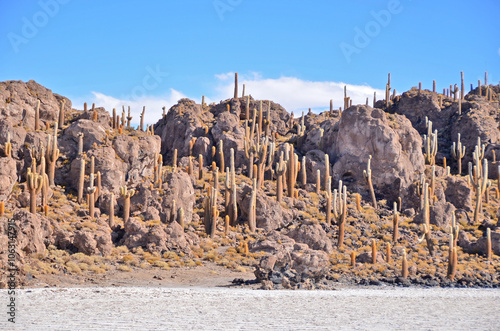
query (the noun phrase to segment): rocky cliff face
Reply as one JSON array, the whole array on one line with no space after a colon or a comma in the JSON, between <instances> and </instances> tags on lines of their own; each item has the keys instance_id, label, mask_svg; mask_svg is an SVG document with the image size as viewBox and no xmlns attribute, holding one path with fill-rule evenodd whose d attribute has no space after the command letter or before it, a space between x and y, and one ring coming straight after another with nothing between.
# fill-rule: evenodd
<instances>
[{"instance_id":1,"label":"rocky cliff face","mask_svg":"<svg viewBox=\"0 0 500 331\"><path fill-rule=\"evenodd\" d=\"M58 250L95 256L114 256L126 250L149 257L148 263L157 267L170 263L192 263L207 260L235 268L240 265L257 266L258 280L294 287L305 279L318 279L334 270L343 274L348 252L354 252L353 268L370 260L370 254L362 252L374 239L379 250L391 242L393 254L401 255L402 246L413 250L422 231L419 224L427 222L422 200L424 181L429 185L429 212L435 245L447 245L451 216L456 213L467 235L462 235L459 245L471 252L484 254L487 246L482 232L486 226L493 230L494 250L497 255L496 211L499 198L492 195L497 177L494 151L499 150L498 107L499 86L491 87L488 98L474 90L464 98L459 115L456 100L427 91L410 90L397 97L387 110L383 102L376 103L377 108L356 105L335 113L310 114L295 119L279 104L246 97L227 100L215 105L200 105L189 99L181 99L154 126L154 133L135 130L119 123L103 108L73 110L71 101L34 82L9 81L0 83L0 203L4 204L0 241L7 242L6 223L12 218L18 227L17 252L19 259L26 262L36 254L51 254ZM462 175L466 172L478 136L485 145L485 157L490 160L489 179L495 180L483 198L479 220L473 222L476 196L466 177L453 175L458 171L450 150L459 132L467 152L462 161ZM438 130L434 177L431 165L425 164L422 135L427 134L426 119ZM392 241L393 201L404 212L399 239ZM347 187L345 207L341 206L343 197L325 191L325 174L331 175L331 188L337 188L340 180ZM370 156L374 194L379 201L377 210L371 204L369 189L363 174ZM224 173L231 166L231 148L234 152L234 173ZM408 254L415 260L421 258L422 248ZM1 246L1 263L6 264L5 248ZM120 264L135 259L121 254ZM62 108L64 121L55 128ZM35 128L35 112L38 107L39 127ZM444 168L444 157L451 168L451 175ZM444 259L444 249L437 253L439 262ZM316 179L318 169L321 175L319 189Z\"/></svg>"}]
</instances>

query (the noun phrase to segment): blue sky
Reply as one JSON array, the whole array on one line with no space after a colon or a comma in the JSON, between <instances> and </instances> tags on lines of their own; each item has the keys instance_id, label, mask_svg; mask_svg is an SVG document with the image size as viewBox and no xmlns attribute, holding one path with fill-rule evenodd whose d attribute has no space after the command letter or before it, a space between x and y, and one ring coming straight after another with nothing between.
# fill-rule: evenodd
<instances>
[{"instance_id":1,"label":"blue sky","mask_svg":"<svg viewBox=\"0 0 500 331\"><path fill-rule=\"evenodd\" d=\"M81 109L84 100L108 108L130 103L137 115L146 104L148 122L155 122L161 112L161 105L170 106L183 96L200 101L202 94L211 102L232 97L233 72L239 72L240 83L246 82L246 91L256 98L269 98L296 112L306 108L327 109L331 98L336 106L343 105L342 92L345 83L354 102L363 102L367 96L372 99L374 90L382 99L388 72L392 72L392 86L400 93L422 82L424 88L432 88L432 80L436 78L438 89L460 82L460 70L464 71L467 85L484 79L484 72L488 70L488 81L498 83L500 79L500 21L498 17L500 2L494 0L471 3L463 1L424 1L412 0L356 1L184 0L121 1L61 0L21 1L0 0L0 80L34 80L73 101L75 108Z\"/></svg>"}]
</instances>

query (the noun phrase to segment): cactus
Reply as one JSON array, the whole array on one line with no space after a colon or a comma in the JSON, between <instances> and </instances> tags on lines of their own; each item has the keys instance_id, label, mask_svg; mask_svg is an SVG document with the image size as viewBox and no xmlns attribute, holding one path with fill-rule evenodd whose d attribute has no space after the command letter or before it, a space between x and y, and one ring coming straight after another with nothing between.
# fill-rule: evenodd
<instances>
[{"instance_id":1,"label":"cactus","mask_svg":"<svg viewBox=\"0 0 500 331\"><path fill-rule=\"evenodd\" d=\"M355 251L351 251L350 258L351 256L351 267L355 267L356 263L356 253Z\"/></svg>"},{"instance_id":2,"label":"cactus","mask_svg":"<svg viewBox=\"0 0 500 331\"><path fill-rule=\"evenodd\" d=\"M197 139L196 137L192 137L190 141L189 140L189 145L188 156L192 156L192 152L195 142L196 144Z\"/></svg>"},{"instance_id":3,"label":"cactus","mask_svg":"<svg viewBox=\"0 0 500 331\"><path fill-rule=\"evenodd\" d=\"M6 157L12 157L12 151L11 136L9 131L7 134L7 140L4 146L4 152Z\"/></svg>"},{"instance_id":4,"label":"cactus","mask_svg":"<svg viewBox=\"0 0 500 331\"><path fill-rule=\"evenodd\" d=\"M39 114L40 100L37 100L37 105L35 111L35 131L38 131L40 129L39 118Z\"/></svg>"},{"instance_id":5,"label":"cactus","mask_svg":"<svg viewBox=\"0 0 500 331\"><path fill-rule=\"evenodd\" d=\"M304 189L307 183L307 179L306 164L306 156L304 156L302 157L301 168L301 184Z\"/></svg>"},{"instance_id":6,"label":"cactus","mask_svg":"<svg viewBox=\"0 0 500 331\"><path fill-rule=\"evenodd\" d=\"M115 202L114 193L112 192L110 193L109 208L109 219L108 223L110 228L113 228L114 226L114 206Z\"/></svg>"},{"instance_id":7,"label":"cactus","mask_svg":"<svg viewBox=\"0 0 500 331\"><path fill-rule=\"evenodd\" d=\"M89 199L88 198L89 210L90 218L94 218L95 214L94 209L95 211L95 194L97 189L94 185L94 174L92 173L90 173L89 187L87 188Z\"/></svg>"},{"instance_id":8,"label":"cactus","mask_svg":"<svg viewBox=\"0 0 500 331\"><path fill-rule=\"evenodd\" d=\"M393 242L396 243L398 239L399 233L399 214L397 208L397 204L398 203L394 202L393 207Z\"/></svg>"},{"instance_id":9,"label":"cactus","mask_svg":"<svg viewBox=\"0 0 500 331\"><path fill-rule=\"evenodd\" d=\"M58 123L59 123L61 128L63 127L65 122L64 123L65 117L65 111L64 107L65 103L66 100L64 98L61 102L61 104L59 114L59 119Z\"/></svg>"},{"instance_id":10,"label":"cactus","mask_svg":"<svg viewBox=\"0 0 500 331\"><path fill-rule=\"evenodd\" d=\"M85 172L85 163L86 163L84 158L81 158L80 161L80 168L78 186L78 191L77 202L81 204L83 201L84 182Z\"/></svg>"},{"instance_id":11,"label":"cactus","mask_svg":"<svg viewBox=\"0 0 500 331\"><path fill-rule=\"evenodd\" d=\"M329 156L326 152L325 155L325 170L324 185L325 191L328 183L330 179L330 169Z\"/></svg>"},{"instance_id":12,"label":"cactus","mask_svg":"<svg viewBox=\"0 0 500 331\"><path fill-rule=\"evenodd\" d=\"M177 221L178 223L184 231L185 226L184 215L184 211L182 207L180 208L179 209L177 215Z\"/></svg>"},{"instance_id":13,"label":"cactus","mask_svg":"<svg viewBox=\"0 0 500 331\"><path fill-rule=\"evenodd\" d=\"M279 203L282 199L283 193L284 174L286 173L286 163L284 163L283 156L283 152L281 152L279 162L278 161L275 168L275 172L277 179L277 187L276 192L277 200Z\"/></svg>"},{"instance_id":14,"label":"cactus","mask_svg":"<svg viewBox=\"0 0 500 331\"><path fill-rule=\"evenodd\" d=\"M92 120L95 122L99 121L98 120L98 113L96 109L93 110L93 115Z\"/></svg>"},{"instance_id":15,"label":"cactus","mask_svg":"<svg viewBox=\"0 0 500 331\"><path fill-rule=\"evenodd\" d=\"M176 221L176 212L177 210L176 205L176 201L177 200L173 199L170 211L170 223L174 223L172 222Z\"/></svg>"},{"instance_id":16,"label":"cactus","mask_svg":"<svg viewBox=\"0 0 500 331\"><path fill-rule=\"evenodd\" d=\"M204 201L204 218L205 232L213 238L215 236L217 224L217 220L219 216L219 212L217 209L217 189L209 187L207 194Z\"/></svg>"},{"instance_id":17,"label":"cactus","mask_svg":"<svg viewBox=\"0 0 500 331\"><path fill-rule=\"evenodd\" d=\"M363 171L363 174L366 181L369 187L370 194L372 202L374 208L377 209L377 202L376 197L374 191L372 180L371 161L372 157L370 154L368 160L367 165L367 169Z\"/></svg>"},{"instance_id":18,"label":"cactus","mask_svg":"<svg viewBox=\"0 0 500 331\"><path fill-rule=\"evenodd\" d=\"M347 212L347 189L345 185L342 185L342 181L339 181L339 190L335 189L333 195L333 211L336 222L339 228L338 249L343 247L346 216ZM336 199L338 194L338 200Z\"/></svg>"},{"instance_id":19,"label":"cactus","mask_svg":"<svg viewBox=\"0 0 500 331\"><path fill-rule=\"evenodd\" d=\"M320 190L321 184L320 185L321 180L321 176L320 169L317 169L316 174L316 194L318 195L320 194Z\"/></svg>"},{"instance_id":20,"label":"cactus","mask_svg":"<svg viewBox=\"0 0 500 331\"><path fill-rule=\"evenodd\" d=\"M270 115L271 107L270 101L268 101L268 105L266 113L266 119L264 120L265 128L265 136L268 137L270 136L271 115L271 113Z\"/></svg>"},{"instance_id":21,"label":"cactus","mask_svg":"<svg viewBox=\"0 0 500 331\"><path fill-rule=\"evenodd\" d=\"M102 190L101 173L100 171L97 171L96 176L97 183L96 190L94 197L94 202L97 203L99 202L99 199L101 195ZM99 204L98 205L99 207Z\"/></svg>"},{"instance_id":22,"label":"cactus","mask_svg":"<svg viewBox=\"0 0 500 331\"><path fill-rule=\"evenodd\" d=\"M198 177L201 181L203 178L203 156L204 155L200 154L198 156L198 161L199 175Z\"/></svg>"},{"instance_id":23,"label":"cactus","mask_svg":"<svg viewBox=\"0 0 500 331\"><path fill-rule=\"evenodd\" d=\"M326 223L330 225L331 225L331 216L332 200L331 181L331 177L329 177L329 179L327 183L326 192Z\"/></svg>"},{"instance_id":24,"label":"cactus","mask_svg":"<svg viewBox=\"0 0 500 331\"><path fill-rule=\"evenodd\" d=\"M482 203L482 197L486 190L488 181L488 162L486 158L483 161L483 171L482 176L476 165L472 166L471 162L469 162L469 178L475 189L476 193L476 204L474 212L474 223L478 223L479 215ZM478 161L479 155L477 154L474 156L477 163L481 162Z\"/></svg>"},{"instance_id":25,"label":"cactus","mask_svg":"<svg viewBox=\"0 0 500 331\"><path fill-rule=\"evenodd\" d=\"M115 129L116 129L117 125L116 110L116 108L113 108L112 113L112 128Z\"/></svg>"},{"instance_id":26,"label":"cactus","mask_svg":"<svg viewBox=\"0 0 500 331\"><path fill-rule=\"evenodd\" d=\"M142 112L140 116L140 131L145 131L143 130L144 122L145 110L145 106L143 106L143 108Z\"/></svg>"},{"instance_id":27,"label":"cactus","mask_svg":"<svg viewBox=\"0 0 500 331\"><path fill-rule=\"evenodd\" d=\"M461 99L463 100L465 96L465 91L464 78L464 74L462 70L461 72Z\"/></svg>"},{"instance_id":28,"label":"cactus","mask_svg":"<svg viewBox=\"0 0 500 331\"><path fill-rule=\"evenodd\" d=\"M457 248L455 243L456 239L453 233L454 232L450 232L449 248L448 253L449 253L448 262L447 277L451 280L453 280L455 276L457 268L457 258L458 260Z\"/></svg>"},{"instance_id":29,"label":"cactus","mask_svg":"<svg viewBox=\"0 0 500 331\"><path fill-rule=\"evenodd\" d=\"M256 228L256 201L257 185L257 181L254 177L253 182L253 184L250 201L249 213L249 217L248 221L249 229L251 232L255 232Z\"/></svg>"},{"instance_id":30,"label":"cactus","mask_svg":"<svg viewBox=\"0 0 500 331\"><path fill-rule=\"evenodd\" d=\"M174 149L174 151L172 161L172 165L174 172L177 167L177 149Z\"/></svg>"},{"instance_id":31,"label":"cactus","mask_svg":"<svg viewBox=\"0 0 500 331\"><path fill-rule=\"evenodd\" d=\"M0 217L3 217L5 212L5 203L4 201L0 201Z\"/></svg>"},{"instance_id":32,"label":"cactus","mask_svg":"<svg viewBox=\"0 0 500 331\"><path fill-rule=\"evenodd\" d=\"M46 158L49 170L48 177L49 175L49 182L51 186L54 186L54 179L56 162L60 155L59 149L57 147L57 138L58 124L56 121L54 124L54 132L53 137L48 133L48 138L46 154Z\"/></svg>"},{"instance_id":33,"label":"cactus","mask_svg":"<svg viewBox=\"0 0 500 331\"><path fill-rule=\"evenodd\" d=\"M372 264L376 264L377 262L377 248L375 239L372 239L371 250L372 248Z\"/></svg>"},{"instance_id":34,"label":"cactus","mask_svg":"<svg viewBox=\"0 0 500 331\"><path fill-rule=\"evenodd\" d=\"M428 183L424 183L424 190L423 194L424 198L423 209L422 208L424 222L423 223L423 236L418 241L419 243L423 241L424 239L425 238L429 252L431 256L434 256L434 251L431 234L430 223L429 197L429 188Z\"/></svg>"},{"instance_id":35,"label":"cactus","mask_svg":"<svg viewBox=\"0 0 500 331\"><path fill-rule=\"evenodd\" d=\"M32 172L31 168L32 167L28 168L27 179L27 185L30 195L30 213L36 214L36 202L37 196L40 192L42 188L43 184L43 176L40 175L35 172Z\"/></svg>"},{"instance_id":36,"label":"cactus","mask_svg":"<svg viewBox=\"0 0 500 331\"><path fill-rule=\"evenodd\" d=\"M77 152L78 154L82 154L83 152L83 140L84 134L81 132L77 134L78 138L78 148Z\"/></svg>"},{"instance_id":37,"label":"cactus","mask_svg":"<svg viewBox=\"0 0 500 331\"><path fill-rule=\"evenodd\" d=\"M219 146L218 150L219 158L219 168L221 171L222 172L225 170L224 165L224 156L223 145L223 141L221 140L219 140Z\"/></svg>"},{"instance_id":38,"label":"cactus","mask_svg":"<svg viewBox=\"0 0 500 331\"><path fill-rule=\"evenodd\" d=\"M491 261L492 256L492 252L491 235L491 229L489 228L486 229L487 241L487 245L486 256L488 261Z\"/></svg>"},{"instance_id":39,"label":"cactus","mask_svg":"<svg viewBox=\"0 0 500 331\"><path fill-rule=\"evenodd\" d=\"M124 186L120 188L120 193L124 199L124 203L123 220L124 224L128 221L130 213L130 198L135 194L135 190L133 189L128 190L126 186Z\"/></svg>"},{"instance_id":40,"label":"cactus","mask_svg":"<svg viewBox=\"0 0 500 331\"><path fill-rule=\"evenodd\" d=\"M355 194L355 199L357 212L360 212L361 210L361 195L358 193Z\"/></svg>"},{"instance_id":41,"label":"cactus","mask_svg":"<svg viewBox=\"0 0 500 331\"><path fill-rule=\"evenodd\" d=\"M432 128L432 121L428 120L427 116L426 119L426 124L428 131L427 130L427 135L424 135L423 139L424 151L424 155L425 159L430 165L434 165L435 163L435 157L437 153L438 148L437 141L437 128L433 133Z\"/></svg>"},{"instance_id":42,"label":"cactus","mask_svg":"<svg viewBox=\"0 0 500 331\"><path fill-rule=\"evenodd\" d=\"M235 78L234 95L234 99L238 98L238 74L239 73L235 72Z\"/></svg>"},{"instance_id":43,"label":"cactus","mask_svg":"<svg viewBox=\"0 0 500 331\"><path fill-rule=\"evenodd\" d=\"M230 224L230 219L229 215L227 215L225 216L224 229L224 234L226 237L229 232Z\"/></svg>"},{"instance_id":44,"label":"cactus","mask_svg":"<svg viewBox=\"0 0 500 331\"><path fill-rule=\"evenodd\" d=\"M386 263L390 263L391 261L391 244L389 243L387 243L386 248Z\"/></svg>"},{"instance_id":45,"label":"cactus","mask_svg":"<svg viewBox=\"0 0 500 331\"><path fill-rule=\"evenodd\" d=\"M287 167L287 185L288 195L291 199L295 196L294 191L295 193L295 185L298 172L298 157L294 152L293 146L290 146L289 151L289 155Z\"/></svg>"},{"instance_id":46,"label":"cactus","mask_svg":"<svg viewBox=\"0 0 500 331\"><path fill-rule=\"evenodd\" d=\"M403 279L407 279L408 275L408 264L406 251L404 248L402 251L402 277Z\"/></svg>"},{"instance_id":47,"label":"cactus","mask_svg":"<svg viewBox=\"0 0 500 331\"><path fill-rule=\"evenodd\" d=\"M131 115L131 110L129 105L128 108L128 112L127 121L126 128L129 129L131 128L130 123L131 125L131 121L133 117Z\"/></svg>"},{"instance_id":48,"label":"cactus","mask_svg":"<svg viewBox=\"0 0 500 331\"><path fill-rule=\"evenodd\" d=\"M249 115L250 109L249 111L250 107L249 104L250 100L250 96L247 96L246 102L246 106L245 108L246 114L245 118L247 122L249 119L250 113Z\"/></svg>"}]
</instances>

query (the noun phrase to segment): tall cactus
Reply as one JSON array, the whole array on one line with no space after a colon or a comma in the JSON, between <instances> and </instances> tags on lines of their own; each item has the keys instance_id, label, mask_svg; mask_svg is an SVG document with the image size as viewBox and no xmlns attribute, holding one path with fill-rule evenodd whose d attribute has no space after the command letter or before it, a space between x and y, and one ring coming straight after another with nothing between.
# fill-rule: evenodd
<instances>
[{"instance_id":1,"label":"tall cactus","mask_svg":"<svg viewBox=\"0 0 500 331\"><path fill-rule=\"evenodd\" d=\"M342 185L342 181L339 181L339 190L335 189L333 195L333 211L336 222L339 228L338 241L338 247L341 248L343 247L344 239L345 225L347 210L347 189L345 185Z\"/></svg>"},{"instance_id":2,"label":"tall cactus","mask_svg":"<svg viewBox=\"0 0 500 331\"><path fill-rule=\"evenodd\" d=\"M367 169L363 171L363 174L366 181L369 187L370 194L372 202L374 208L377 209L377 202L376 197L374 191L372 179L371 162L372 157L370 154L368 160L367 165Z\"/></svg>"},{"instance_id":3,"label":"tall cactus","mask_svg":"<svg viewBox=\"0 0 500 331\"><path fill-rule=\"evenodd\" d=\"M277 200L279 203L282 199L283 193L283 189L284 175L286 172L286 164L283 159L283 152L280 153L279 163L278 161L275 167L275 172L277 179L277 185L276 192Z\"/></svg>"},{"instance_id":4,"label":"tall cactus","mask_svg":"<svg viewBox=\"0 0 500 331\"><path fill-rule=\"evenodd\" d=\"M112 192L110 193L109 206L109 217L108 224L109 222L109 227L112 228L114 227L114 208L115 200L114 193Z\"/></svg>"},{"instance_id":5,"label":"tall cactus","mask_svg":"<svg viewBox=\"0 0 500 331\"><path fill-rule=\"evenodd\" d=\"M397 208L397 202L394 202L393 207L393 240L394 244L397 242L399 234L399 214Z\"/></svg>"},{"instance_id":6,"label":"tall cactus","mask_svg":"<svg viewBox=\"0 0 500 331\"><path fill-rule=\"evenodd\" d=\"M57 138L58 124L56 121L54 124L54 132L53 137L48 133L48 138L46 154L46 158L49 170L48 177L49 175L49 182L51 186L54 186L54 182L55 170L56 162L60 155L59 149L57 147Z\"/></svg>"},{"instance_id":7,"label":"tall cactus","mask_svg":"<svg viewBox=\"0 0 500 331\"><path fill-rule=\"evenodd\" d=\"M249 219L248 221L249 225L249 229L251 232L255 232L256 228L256 201L257 185L257 181L254 177L253 182L252 190L251 194L249 210Z\"/></svg>"},{"instance_id":8,"label":"tall cactus","mask_svg":"<svg viewBox=\"0 0 500 331\"><path fill-rule=\"evenodd\" d=\"M290 146L289 151L289 155L287 169L287 181L288 197L293 198L295 194L294 195L295 189L295 185L298 172L298 157L294 152L293 146Z\"/></svg>"},{"instance_id":9,"label":"tall cactus","mask_svg":"<svg viewBox=\"0 0 500 331\"><path fill-rule=\"evenodd\" d=\"M332 199L332 194L333 196L331 189L331 177L329 177L329 181L327 182L326 193L326 223L330 225L331 225L331 219Z\"/></svg>"},{"instance_id":10,"label":"tall cactus","mask_svg":"<svg viewBox=\"0 0 500 331\"><path fill-rule=\"evenodd\" d=\"M424 155L425 159L430 165L434 165L435 163L435 157L437 153L438 148L437 141L437 128L433 133L432 128L432 121L428 120L428 118L426 117L427 135L424 135L423 139L424 149Z\"/></svg>"},{"instance_id":11,"label":"tall cactus","mask_svg":"<svg viewBox=\"0 0 500 331\"><path fill-rule=\"evenodd\" d=\"M124 199L124 204L123 221L124 223L128 221L130 213L130 198L135 194L135 190L133 189L128 190L126 186L124 186L120 188L120 193Z\"/></svg>"},{"instance_id":12,"label":"tall cactus","mask_svg":"<svg viewBox=\"0 0 500 331\"><path fill-rule=\"evenodd\" d=\"M97 188L94 185L94 174L92 173L90 173L89 187L87 189L89 196L88 202L89 204L89 210L90 218L92 218L93 219L95 215L95 196Z\"/></svg>"},{"instance_id":13,"label":"tall cactus","mask_svg":"<svg viewBox=\"0 0 500 331\"><path fill-rule=\"evenodd\" d=\"M65 110L64 108L66 100L64 98L61 102L60 110L59 115L59 119L58 124L59 122L61 129L64 126L65 122Z\"/></svg>"},{"instance_id":14,"label":"tall cactus","mask_svg":"<svg viewBox=\"0 0 500 331\"><path fill-rule=\"evenodd\" d=\"M37 196L40 192L42 188L43 184L43 176L31 171L31 168L28 168L27 179L27 186L30 193L30 213L36 214L36 202Z\"/></svg>"},{"instance_id":15,"label":"tall cactus","mask_svg":"<svg viewBox=\"0 0 500 331\"><path fill-rule=\"evenodd\" d=\"M35 109L35 131L38 131L40 128L39 114L40 100L37 100L37 105Z\"/></svg>"},{"instance_id":16,"label":"tall cactus","mask_svg":"<svg viewBox=\"0 0 500 331\"><path fill-rule=\"evenodd\" d=\"M217 208L217 189L210 187L207 192L207 195L204 200L204 218L205 232L213 238L216 232L217 222L219 216L219 212Z\"/></svg>"},{"instance_id":17,"label":"tall cactus","mask_svg":"<svg viewBox=\"0 0 500 331\"><path fill-rule=\"evenodd\" d=\"M424 183L423 201L423 207L422 211L424 220L423 223L423 236L418 241L419 243L423 241L424 239L425 238L429 252L431 256L434 256L434 250L432 240L430 224L430 218L429 195L429 188L428 183Z\"/></svg>"},{"instance_id":18,"label":"tall cactus","mask_svg":"<svg viewBox=\"0 0 500 331\"><path fill-rule=\"evenodd\" d=\"M469 162L469 174L470 182L474 185L476 193L476 204L474 212L474 223L478 223L479 215L482 203L482 197L485 193L488 181L488 162L485 157L483 160L482 175L481 173L476 165L472 166L472 162ZM476 154L475 157L477 163L481 162L478 159L480 155Z\"/></svg>"},{"instance_id":19,"label":"tall cactus","mask_svg":"<svg viewBox=\"0 0 500 331\"><path fill-rule=\"evenodd\" d=\"M4 152L6 157L12 157L12 149L11 136L9 131L7 134L7 140L4 146Z\"/></svg>"},{"instance_id":20,"label":"tall cactus","mask_svg":"<svg viewBox=\"0 0 500 331\"><path fill-rule=\"evenodd\" d=\"M460 133L458 133L458 138L457 143L453 142L451 149L452 155L455 160L457 160L458 164L458 175L461 175L462 167L462 159L465 155L465 146L462 146L460 139Z\"/></svg>"},{"instance_id":21,"label":"tall cactus","mask_svg":"<svg viewBox=\"0 0 500 331\"><path fill-rule=\"evenodd\" d=\"M80 160L80 168L78 184L78 191L77 202L81 204L83 201L84 182L85 172L85 159L82 157Z\"/></svg>"}]
</instances>

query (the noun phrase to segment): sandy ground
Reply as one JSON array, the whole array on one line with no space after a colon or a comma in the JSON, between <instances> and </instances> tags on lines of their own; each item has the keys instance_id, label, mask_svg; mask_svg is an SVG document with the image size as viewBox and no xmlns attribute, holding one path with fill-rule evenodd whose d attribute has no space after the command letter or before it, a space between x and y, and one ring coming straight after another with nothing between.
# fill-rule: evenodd
<instances>
[{"instance_id":1,"label":"sandy ground","mask_svg":"<svg viewBox=\"0 0 500 331\"><path fill-rule=\"evenodd\" d=\"M78 287L154 287L190 287L194 286L201 287L236 287L232 283L233 279L254 280L255 278L253 271L241 272L234 271L211 263L207 263L203 266L174 268L167 270L157 268L143 269L135 267L129 272L114 270L109 271L104 274L70 275L40 275L27 281L24 288L59 287L67 288Z\"/></svg>"},{"instance_id":2,"label":"sandy ground","mask_svg":"<svg viewBox=\"0 0 500 331\"><path fill-rule=\"evenodd\" d=\"M242 289L195 287L178 287L174 288L156 287L88 287L84 288L41 288L20 290L17 296L18 305L16 330L203 330L336 330L340 329L383 330L498 330L500 326L500 315L498 309L500 302L500 291L479 289L431 289L382 287L341 289L336 291L269 291ZM4 316L0 322L0 329L13 329ZM6 301L6 290L1 290L0 295Z\"/></svg>"}]
</instances>

